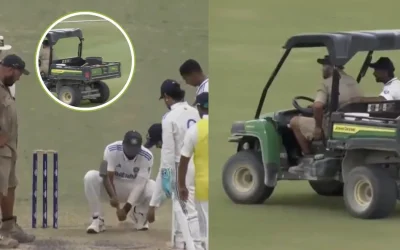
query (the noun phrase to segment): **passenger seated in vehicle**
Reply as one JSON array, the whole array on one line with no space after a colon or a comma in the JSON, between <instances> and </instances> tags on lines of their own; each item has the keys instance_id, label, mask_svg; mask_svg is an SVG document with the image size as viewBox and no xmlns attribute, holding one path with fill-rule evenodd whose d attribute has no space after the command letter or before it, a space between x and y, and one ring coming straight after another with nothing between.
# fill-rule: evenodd
<instances>
[{"instance_id":1,"label":"passenger seated in vehicle","mask_svg":"<svg viewBox=\"0 0 400 250\"><path fill-rule=\"evenodd\" d=\"M47 76L48 74L49 67L50 61L50 45L48 40L44 40L42 43L42 48L40 49L39 56L39 68L42 75ZM54 49L53 51L53 60L56 60L56 55L55 57Z\"/></svg>"},{"instance_id":2,"label":"passenger seated in vehicle","mask_svg":"<svg viewBox=\"0 0 400 250\"><path fill-rule=\"evenodd\" d=\"M376 102L390 100L400 100L400 81L396 78L394 74L395 68L391 60L387 57L380 57L375 63L371 63L369 66L374 69L373 75L378 83L383 83L383 87L382 91L379 96L375 97L371 97L353 98L350 102Z\"/></svg>"},{"instance_id":3,"label":"passenger seated in vehicle","mask_svg":"<svg viewBox=\"0 0 400 250\"><path fill-rule=\"evenodd\" d=\"M303 158L298 166L294 166L289 169L289 172L298 174L304 172L304 167L312 163L314 159L311 151L310 144L311 140L320 140L324 138L324 128L326 128L327 124L324 114L324 106L328 104L332 86L332 82L333 68L330 62L329 56L324 56L326 57L317 60L318 63L322 65L322 71L323 81L317 91L314 103L312 105L314 118L299 116L301 115L293 117L290 122L290 126L300 146L303 153ZM339 74L340 72L339 91L340 92L339 99L339 106L348 102L353 98L362 96L362 93L356 80L351 76L344 72L344 67L340 67Z\"/></svg>"}]
</instances>

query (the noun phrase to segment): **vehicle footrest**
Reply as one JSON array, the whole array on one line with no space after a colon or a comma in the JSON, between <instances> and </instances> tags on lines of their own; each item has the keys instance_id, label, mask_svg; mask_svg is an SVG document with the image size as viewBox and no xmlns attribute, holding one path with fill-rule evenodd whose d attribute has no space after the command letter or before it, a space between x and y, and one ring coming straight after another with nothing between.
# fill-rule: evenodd
<instances>
[{"instance_id":1,"label":"vehicle footrest","mask_svg":"<svg viewBox=\"0 0 400 250\"><path fill-rule=\"evenodd\" d=\"M341 170L341 166L342 160L339 158L328 157L326 158L319 158L315 159L313 165L308 168L308 175L316 177L328 178L332 178L336 176L339 171Z\"/></svg>"}]
</instances>

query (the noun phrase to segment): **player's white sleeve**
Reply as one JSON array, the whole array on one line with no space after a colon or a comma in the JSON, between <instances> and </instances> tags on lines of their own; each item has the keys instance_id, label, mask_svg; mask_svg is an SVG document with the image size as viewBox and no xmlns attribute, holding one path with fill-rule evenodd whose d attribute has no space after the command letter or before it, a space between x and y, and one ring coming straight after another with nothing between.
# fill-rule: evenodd
<instances>
[{"instance_id":1,"label":"player's white sleeve","mask_svg":"<svg viewBox=\"0 0 400 250\"><path fill-rule=\"evenodd\" d=\"M166 199L164 191L162 189L161 172L159 171L156 178L156 184L155 189L153 193L151 198L150 205L152 207L160 207L162 204Z\"/></svg>"},{"instance_id":2,"label":"player's white sleeve","mask_svg":"<svg viewBox=\"0 0 400 250\"><path fill-rule=\"evenodd\" d=\"M115 172L116 166L115 162L114 153L108 149L110 148L108 147L106 147L104 153L103 160L107 161L107 171L111 172Z\"/></svg>"},{"instance_id":3,"label":"player's white sleeve","mask_svg":"<svg viewBox=\"0 0 400 250\"><path fill-rule=\"evenodd\" d=\"M209 90L209 82L208 80L205 84L203 91L203 92L207 92L208 94Z\"/></svg>"},{"instance_id":4,"label":"player's white sleeve","mask_svg":"<svg viewBox=\"0 0 400 250\"><path fill-rule=\"evenodd\" d=\"M384 97L387 100L400 100L400 82L397 82L397 81L387 86L384 86L383 90L380 94L380 96Z\"/></svg>"},{"instance_id":5,"label":"player's white sleeve","mask_svg":"<svg viewBox=\"0 0 400 250\"><path fill-rule=\"evenodd\" d=\"M173 169L175 168L175 155L176 157L175 150L174 131L174 127L173 122L168 120L168 118L167 118L162 121L162 140L163 144L161 150L161 164L160 168Z\"/></svg>"},{"instance_id":6,"label":"player's white sleeve","mask_svg":"<svg viewBox=\"0 0 400 250\"><path fill-rule=\"evenodd\" d=\"M195 146L197 142L197 128L196 124L195 124L188 129L185 135L184 140L183 146L181 150L181 154L182 156L190 158L193 155Z\"/></svg>"},{"instance_id":7,"label":"player's white sleeve","mask_svg":"<svg viewBox=\"0 0 400 250\"><path fill-rule=\"evenodd\" d=\"M151 177L152 170L154 162L153 157L151 157L151 158L148 162L147 160L147 165L148 169L147 167L148 171L147 169L148 173L148 179L152 178Z\"/></svg>"}]
</instances>

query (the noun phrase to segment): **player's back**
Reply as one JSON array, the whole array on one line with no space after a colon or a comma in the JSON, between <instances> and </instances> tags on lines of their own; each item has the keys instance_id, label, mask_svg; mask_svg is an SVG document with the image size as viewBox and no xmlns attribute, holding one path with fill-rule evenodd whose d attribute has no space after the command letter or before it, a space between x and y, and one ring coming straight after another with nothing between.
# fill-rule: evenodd
<instances>
[{"instance_id":1,"label":"player's back","mask_svg":"<svg viewBox=\"0 0 400 250\"><path fill-rule=\"evenodd\" d=\"M195 123L200 120L200 116L198 110L190 105L186 102L181 102L173 105L176 105L171 110L164 118L163 122L165 121L168 123L172 124L172 130L175 142L176 162L179 162L180 156L180 151L183 145L184 137L188 128Z\"/></svg>"}]
</instances>

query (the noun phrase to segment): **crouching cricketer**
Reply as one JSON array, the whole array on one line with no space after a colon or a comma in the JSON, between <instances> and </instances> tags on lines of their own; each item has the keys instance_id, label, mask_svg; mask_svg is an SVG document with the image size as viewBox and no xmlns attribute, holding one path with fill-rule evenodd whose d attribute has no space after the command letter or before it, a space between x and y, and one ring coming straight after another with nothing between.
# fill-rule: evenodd
<instances>
[{"instance_id":1,"label":"crouching cricketer","mask_svg":"<svg viewBox=\"0 0 400 250\"><path fill-rule=\"evenodd\" d=\"M104 157L100 167L100 171L92 170L86 173L84 180L84 184L85 194L88 201L92 217L92 223L87 229L87 233L99 233L105 230L104 218L101 206L101 199L109 199L110 205L116 209L116 214L119 221L125 221L128 214L133 221L135 229L140 230L148 230L147 213L155 185L154 181L150 179L151 170L153 165L153 155L149 150L142 146L142 137L137 131L128 131L125 135L123 141L117 141L108 145L105 149L104 153ZM120 203L124 203L123 208L120 207Z\"/></svg>"},{"instance_id":2,"label":"crouching cricketer","mask_svg":"<svg viewBox=\"0 0 400 250\"><path fill-rule=\"evenodd\" d=\"M205 232L204 238L206 249L208 249L208 200L209 182L208 178L209 174L208 130L209 126L208 119L208 93L204 92L196 97L196 105L202 119L188 129L185 135L184 142L181 152L181 156L178 168L178 186L180 199L187 202L189 198L189 192L186 181L186 176L188 172L188 167L191 157L193 156L195 171L195 199L198 215L205 219L198 222L206 222L200 225L201 231Z\"/></svg>"}]
</instances>

